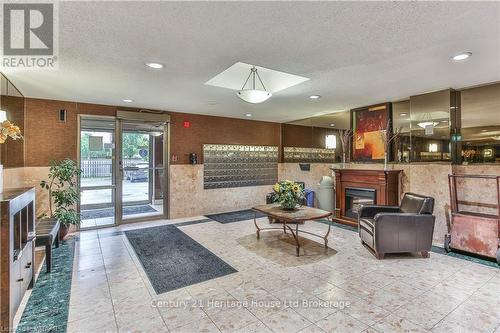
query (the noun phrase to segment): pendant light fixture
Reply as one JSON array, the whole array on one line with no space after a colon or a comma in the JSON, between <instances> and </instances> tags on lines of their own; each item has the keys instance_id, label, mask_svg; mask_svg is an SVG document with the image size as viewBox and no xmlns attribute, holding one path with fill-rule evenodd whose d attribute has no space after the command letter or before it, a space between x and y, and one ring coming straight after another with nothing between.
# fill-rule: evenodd
<instances>
[{"instance_id":1,"label":"pendant light fixture","mask_svg":"<svg viewBox=\"0 0 500 333\"><path fill-rule=\"evenodd\" d=\"M250 73L245 82L241 90L237 92L237 96L243 100L247 102L255 104L264 102L272 96L272 93L266 91L265 87L259 75L255 66L250 69ZM256 86L256 77L261 85L263 89L257 89ZM251 88L245 88L249 82L251 79Z\"/></svg>"}]
</instances>

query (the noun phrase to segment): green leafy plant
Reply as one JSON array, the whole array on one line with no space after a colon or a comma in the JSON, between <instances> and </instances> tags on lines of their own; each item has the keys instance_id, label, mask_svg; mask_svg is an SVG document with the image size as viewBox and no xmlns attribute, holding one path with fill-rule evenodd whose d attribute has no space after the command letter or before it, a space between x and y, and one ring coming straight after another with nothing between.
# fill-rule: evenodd
<instances>
[{"instance_id":1,"label":"green leafy plant","mask_svg":"<svg viewBox=\"0 0 500 333\"><path fill-rule=\"evenodd\" d=\"M48 191L49 201L49 217L54 218L58 218L63 225L67 226L72 224L79 225L81 221L80 215L78 213L75 208L76 204L78 201L77 178L81 173L81 171L78 167L76 162L70 159L63 159L65 160L51 162L51 164L48 176L48 180L44 180L40 182L41 188Z\"/></svg>"},{"instance_id":2,"label":"green leafy plant","mask_svg":"<svg viewBox=\"0 0 500 333\"><path fill-rule=\"evenodd\" d=\"M290 210L295 209L304 198L304 190L300 184L288 180L277 182L273 187L274 193L274 202L278 202L284 210L285 209Z\"/></svg>"}]
</instances>

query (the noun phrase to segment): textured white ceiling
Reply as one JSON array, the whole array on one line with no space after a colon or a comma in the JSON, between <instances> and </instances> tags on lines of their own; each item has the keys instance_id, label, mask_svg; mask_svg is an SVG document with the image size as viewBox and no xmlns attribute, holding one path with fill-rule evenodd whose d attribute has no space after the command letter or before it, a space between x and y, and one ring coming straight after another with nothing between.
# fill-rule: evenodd
<instances>
[{"instance_id":1,"label":"textured white ceiling","mask_svg":"<svg viewBox=\"0 0 500 333\"><path fill-rule=\"evenodd\" d=\"M255 120L288 121L344 109L397 99L429 91L447 88L456 88L500 80L500 2L195 2L60 2L59 71L5 72L26 96L119 105L124 98L134 99L131 106L243 118L246 112L252 112ZM269 101L256 105L245 104L232 91L209 86L205 82L238 61L254 64L306 77L311 80L275 94ZM469 51L474 54L468 62L452 63L448 57L461 51ZM157 61L165 64L165 69L157 71L144 67L146 61ZM311 94L323 95L322 99L313 101L307 98Z\"/></svg>"}]
</instances>

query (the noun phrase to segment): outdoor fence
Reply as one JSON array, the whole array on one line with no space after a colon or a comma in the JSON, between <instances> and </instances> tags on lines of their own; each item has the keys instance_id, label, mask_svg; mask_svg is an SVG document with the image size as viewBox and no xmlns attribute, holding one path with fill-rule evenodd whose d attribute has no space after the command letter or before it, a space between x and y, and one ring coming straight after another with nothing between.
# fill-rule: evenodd
<instances>
[{"instance_id":1,"label":"outdoor fence","mask_svg":"<svg viewBox=\"0 0 500 333\"><path fill-rule=\"evenodd\" d=\"M81 178L93 178L108 177L112 176L112 160L106 159L95 159L91 160L81 160L80 167L82 171ZM144 163L144 161L140 159L123 159L124 167L136 166L139 163Z\"/></svg>"}]
</instances>

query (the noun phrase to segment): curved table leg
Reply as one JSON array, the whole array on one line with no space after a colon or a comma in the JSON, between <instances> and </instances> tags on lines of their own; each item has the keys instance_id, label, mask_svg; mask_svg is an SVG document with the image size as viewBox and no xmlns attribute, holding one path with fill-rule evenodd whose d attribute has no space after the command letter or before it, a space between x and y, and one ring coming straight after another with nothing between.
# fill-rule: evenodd
<instances>
[{"instance_id":1,"label":"curved table leg","mask_svg":"<svg viewBox=\"0 0 500 333\"><path fill-rule=\"evenodd\" d=\"M257 230L256 231L257 239L260 239L260 229L258 225L257 226L256 217L256 211L254 211L254 224Z\"/></svg>"},{"instance_id":2,"label":"curved table leg","mask_svg":"<svg viewBox=\"0 0 500 333\"><path fill-rule=\"evenodd\" d=\"M299 228L298 230L299 223L296 223L296 240L297 246L296 251L296 255L299 256L300 249L299 234Z\"/></svg>"},{"instance_id":3,"label":"curved table leg","mask_svg":"<svg viewBox=\"0 0 500 333\"><path fill-rule=\"evenodd\" d=\"M329 248L328 247L328 238L331 228L331 223L332 223L330 219L326 219L328 220L328 229L326 235L322 238L324 239L325 249Z\"/></svg>"},{"instance_id":4,"label":"curved table leg","mask_svg":"<svg viewBox=\"0 0 500 333\"><path fill-rule=\"evenodd\" d=\"M293 236L296 243L296 252L297 256L299 256L299 252L300 246L298 235L298 226L297 224L296 229L295 233L294 231L290 226L286 224L286 221L284 224L289 230L292 235Z\"/></svg>"}]
</instances>

